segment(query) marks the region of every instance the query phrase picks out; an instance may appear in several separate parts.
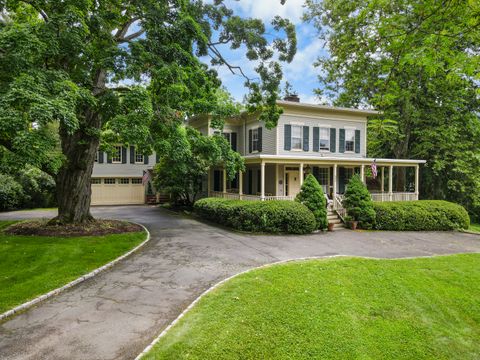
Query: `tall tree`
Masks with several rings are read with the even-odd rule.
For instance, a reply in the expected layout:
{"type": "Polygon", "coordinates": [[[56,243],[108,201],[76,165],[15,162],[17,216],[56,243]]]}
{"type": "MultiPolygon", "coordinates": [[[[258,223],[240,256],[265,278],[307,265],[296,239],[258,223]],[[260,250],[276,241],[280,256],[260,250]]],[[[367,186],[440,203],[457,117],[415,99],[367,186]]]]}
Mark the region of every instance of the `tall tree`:
{"type": "Polygon", "coordinates": [[[346,106],[360,106],[375,107],[383,112],[379,117],[369,121],[370,140],[369,155],[374,156],[428,159],[422,173],[421,190],[424,197],[446,199],[461,202],[473,213],[480,205],[480,127],[479,123],[480,2],[472,0],[428,0],[424,1],[408,0],[391,1],[387,0],[359,0],[354,2],[346,0],[307,0],[306,19],[312,21],[330,49],[330,56],[318,59],[317,65],[324,70],[324,75],[320,76],[321,89],[317,92],[333,97],[335,103],[346,106]]]}
{"type": "Polygon", "coordinates": [[[245,78],[245,85],[249,88],[248,111],[260,111],[260,118],[273,127],[281,112],[275,103],[282,74],[280,62],[292,60],[296,50],[295,29],[288,21],[278,17],[274,18],[269,34],[276,31],[278,36],[269,43],[265,26],[260,20],[239,18],[220,0],[206,4],[199,0],[0,0],[0,143],[1,150],[17,154],[19,162],[30,162],[56,175],[59,212],[56,221],[62,223],[90,221],[90,181],[95,155],[100,143],[108,150],[113,143],[135,144],[146,153],[150,153],[164,122],[181,122],[187,117],[195,114],[216,112],[218,98],[215,94],[221,83],[216,72],[199,59],[209,55],[212,65],[223,65],[245,78]],[[221,51],[222,45],[233,49],[244,48],[249,60],[256,62],[256,79],[249,78],[240,67],[229,63],[221,51]],[[52,164],[48,155],[55,147],[51,136],[39,131],[52,122],[58,123],[62,154],[61,161],[52,164]]]}

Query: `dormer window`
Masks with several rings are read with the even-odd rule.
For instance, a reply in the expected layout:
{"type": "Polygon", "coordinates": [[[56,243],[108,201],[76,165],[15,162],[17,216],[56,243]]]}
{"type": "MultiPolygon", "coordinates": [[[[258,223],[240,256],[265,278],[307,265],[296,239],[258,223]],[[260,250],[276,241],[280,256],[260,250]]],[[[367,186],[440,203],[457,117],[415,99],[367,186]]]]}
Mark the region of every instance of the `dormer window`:
{"type": "Polygon", "coordinates": [[[353,129],[345,129],[345,151],[348,152],[354,152],[355,150],[355,130],[353,129]]]}

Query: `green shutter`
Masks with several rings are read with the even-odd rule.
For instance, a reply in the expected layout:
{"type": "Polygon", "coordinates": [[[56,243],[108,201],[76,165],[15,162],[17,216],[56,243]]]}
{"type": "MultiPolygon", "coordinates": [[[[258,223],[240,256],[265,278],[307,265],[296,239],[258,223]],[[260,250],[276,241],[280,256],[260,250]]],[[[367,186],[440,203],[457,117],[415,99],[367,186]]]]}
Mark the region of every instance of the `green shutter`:
{"type": "Polygon", "coordinates": [[[149,162],[149,155],[143,155],[144,159],[144,164],[148,164],[149,162]]]}
{"type": "Polygon", "coordinates": [[[313,127],[313,151],[318,152],[319,150],[319,127],[313,127]]]}
{"type": "Polygon", "coordinates": [[[130,163],[133,164],[135,163],[135,148],[134,146],[130,146],[130,163]]]}
{"type": "Polygon", "coordinates": [[[104,161],[104,153],[103,151],[99,151],[98,154],[98,163],[103,163],[104,161]]]}
{"type": "Polygon", "coordinates": [[[303,126],[303,151],[309,151],[309,127],[307,126],[303,126]]]}
{"type": "Polygon", "coordinates": [[[252,153],[252,129],[250,129],[249,132],[249,137],[248,135],[249,143],[249,153],[252,153]]]}
{"type": "Polygon", "coordinates": [[[237,134],[236,132],[232,132],[231,135],[231,146],[232,150],[237,151],[237,134]]]}
{"type": "Polygon", "coordinates": [[[287,123],[284,127],[284,150],[291,150],[291,125],[287,125],[287,123]]]}
{"type": "Polygon", "coordinates": [[[360,130],[355,130],[355,153],[360,153],[360,130]]]}
{"type": "Polygon", "coordinates": [[[345,129],[340,129],[339,136],[339,151],[340,153],[344,153],[345,151],[345,129]]]}
{"type": "Polygon", "coordinates": [[[125,164],[127,163],[127,148],[123,146],[122,147],[122,163],[125,164]]]}
{"type": "Polygon", "coordinates": [[[335,153],[336,151],[336,130],[335,128],[331,128],[330,131],[330,152],[335,153]]]}
{"type": "Polygon", "coordinates": [[[258,152],[262,152],[263,143],[262,128],[263,127],[259,127],[258,130],[258,152]]]}
{"type": "Polygon", "coordinates": [[[342,195],[345,191],[346,179],[345,169],[344,167],[340,167],[338,168],[339,174],[339,188],[338,192],[342,195]]]}

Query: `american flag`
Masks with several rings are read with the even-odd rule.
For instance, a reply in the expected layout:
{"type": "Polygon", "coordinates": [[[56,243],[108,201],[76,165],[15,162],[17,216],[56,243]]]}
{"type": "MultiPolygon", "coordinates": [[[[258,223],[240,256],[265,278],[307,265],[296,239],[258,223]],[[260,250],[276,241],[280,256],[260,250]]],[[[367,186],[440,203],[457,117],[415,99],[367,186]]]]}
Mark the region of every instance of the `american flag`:
{"type": "Polygon", "coordinates": [[[146,171],[144,171],[143,174],[142,181],[142,185],[145,185],[149,180],[149,174],[148,170],[146,171]]]}
{"type": "Polygon", "coordinates": [[[374,179],[376,178],[378,174],[377,170],[377,166],[375,160],[374,161],[371,165],[371,167],[372,175],[374,179]]]}

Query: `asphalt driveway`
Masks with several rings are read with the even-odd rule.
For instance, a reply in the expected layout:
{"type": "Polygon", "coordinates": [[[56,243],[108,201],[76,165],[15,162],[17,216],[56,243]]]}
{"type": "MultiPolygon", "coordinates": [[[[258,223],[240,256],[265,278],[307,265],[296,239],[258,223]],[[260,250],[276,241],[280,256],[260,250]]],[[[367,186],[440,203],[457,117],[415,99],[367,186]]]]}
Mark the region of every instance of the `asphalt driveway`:
{"type": "MultiPolygon", "coordinates": [[[[5,322],[0,324],[0,359],[133,359],[189,304],[208,287],[225,278],[246,269],[281,260],[314,256],[347,255],[389,258],[424,256],[470,252],[480,252],[480,236],[460,233],[364,232],[340,231],[326,234],[322,233],[305,236],[251,236],[228,231],[154,207],[140,206],[122,207],[99,207],[92,209],[96,217],[126,219],[144,224],[151,232],[152,239],[142,250],[105,272],[5,322]]],[[[55,216],[53,211],[0,213],[0,219],[10,219],[55,216]]]]}

